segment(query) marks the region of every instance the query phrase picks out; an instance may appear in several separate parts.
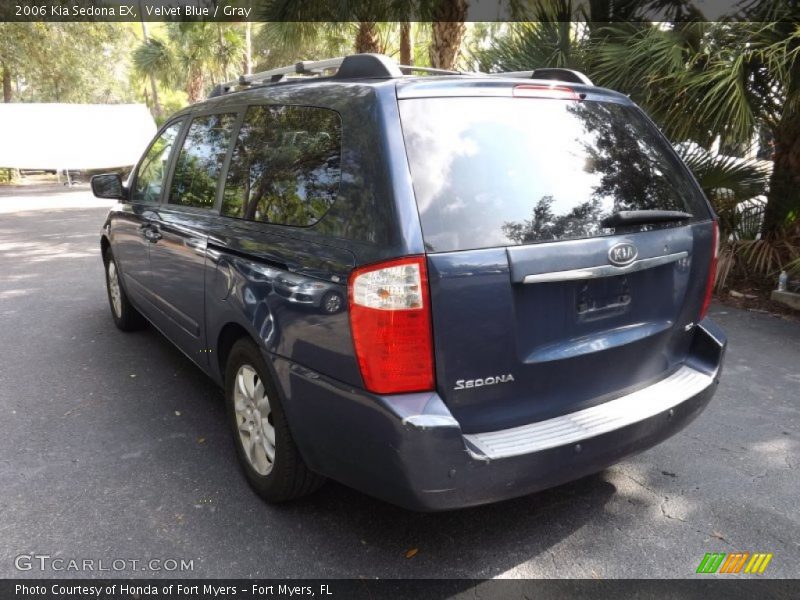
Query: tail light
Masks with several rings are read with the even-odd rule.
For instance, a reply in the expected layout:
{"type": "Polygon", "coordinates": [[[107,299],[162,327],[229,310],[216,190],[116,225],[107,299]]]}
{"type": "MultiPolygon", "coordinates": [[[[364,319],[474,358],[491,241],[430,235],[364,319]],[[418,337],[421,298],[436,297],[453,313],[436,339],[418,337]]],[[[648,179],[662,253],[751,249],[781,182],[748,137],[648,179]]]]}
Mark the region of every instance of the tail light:
{"type": "Polygon", "coordinates": [[[582,98],[571,87],[558,85],[523,84],[514,86],[512,93],[514,97],[541,98],[571,100],[578,101],[582,98]]]}
{"type": "Polygon", "coordinates": [[[433,364],[433,349],[426,263],[424,257],[414,256],[389,261],[355,269],[351,275],[349,283],[350,321],[357,360],[366,388],[375,393],[388,394],[432,390],[434,385],[433,364]]]}
{"type": "Polygon", "coordinates": [[[717,221],[715,219],[712,229],[712,253],[706,285],[705,293],[702,306],[698,320],[702,320],[706,316],[711,302],[713,290],[715,283],[718,257],[719,253],[719,229],[717,221]]]}

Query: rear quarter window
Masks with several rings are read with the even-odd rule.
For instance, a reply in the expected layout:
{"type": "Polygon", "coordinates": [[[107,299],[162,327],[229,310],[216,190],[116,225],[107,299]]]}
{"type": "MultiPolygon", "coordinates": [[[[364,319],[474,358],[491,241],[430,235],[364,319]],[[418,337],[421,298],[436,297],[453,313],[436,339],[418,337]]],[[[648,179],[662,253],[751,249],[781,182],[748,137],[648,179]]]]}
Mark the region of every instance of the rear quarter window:
{"type": "MultiPolygon", "coordinates": [[[[445,98],[401,99],[400,107],[405,143],[427,251],[435,252],[482,248],[611,235],[621,231],[600,226],[602,219],[620,210],[674,210],[688,212],[698,218],[710,217],[700,190],[652,123],[636,107],[612,102],[519,98],[445,98]]],[[[636,231],[671,225],[637,225],[636,231]]]]}
{"type": "Polygon", "coordinates": [[[244,219],[284,225],[301,226],[313,225],[326,213],[337,197],[341,178],[341,122],[338,113],[328,109],[298,106],[251,106],[247,111],[234,148],[224,188],[222,208],[222,215],[244,219]]]}

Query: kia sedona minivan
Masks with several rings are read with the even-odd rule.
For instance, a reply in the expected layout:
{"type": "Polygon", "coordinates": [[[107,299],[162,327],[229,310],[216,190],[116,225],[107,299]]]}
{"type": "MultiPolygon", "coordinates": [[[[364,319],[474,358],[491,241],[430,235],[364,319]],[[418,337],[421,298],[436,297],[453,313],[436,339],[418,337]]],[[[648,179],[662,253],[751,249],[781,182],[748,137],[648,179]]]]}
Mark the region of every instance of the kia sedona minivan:
{"type": "Polygon", "coordinates": [[[583,74],[554,68],[494,75],[402,67],[384,56],[364,54],[279,68],[219,86],[208,100],[179,112],[165,123],[125,183],[115,174],[92,179],[96,196],[119,199],[102,228],[101,245],[112,317],[124,332],[150,322],[223,389],[237,453],[248,482],[266,501],[283,502],[310,493],[330,478],[394,504],[418,510],[441,510],[493,502],[530,493],[591,474],[674,435],[702,412],[716,390],[726,346],[725,335],[707,316],[714,278],[718,236],[714,213],[693,177],[652,122],[624,95],[594,86],[583,74]]]}

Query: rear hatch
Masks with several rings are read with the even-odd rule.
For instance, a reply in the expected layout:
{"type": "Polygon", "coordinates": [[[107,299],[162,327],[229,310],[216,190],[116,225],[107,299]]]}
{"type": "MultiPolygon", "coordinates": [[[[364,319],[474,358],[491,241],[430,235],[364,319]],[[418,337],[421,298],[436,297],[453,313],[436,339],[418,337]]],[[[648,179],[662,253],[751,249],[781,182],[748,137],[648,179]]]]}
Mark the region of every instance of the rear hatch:
{"type": "Polygon", "coordinates": [[[427,254],[431,298],[437,390],[467,433],[504,429],[580,410],[645,386],[669,375],[685,361],[705,292],[713,242],[710,210],[696,183],[653,124],[624,97],[592,88],[565,88],[515,83],[492,83],[483,89],[478,83],[453,91],[399,88],[398,95],[403,132],[427,254]]]}

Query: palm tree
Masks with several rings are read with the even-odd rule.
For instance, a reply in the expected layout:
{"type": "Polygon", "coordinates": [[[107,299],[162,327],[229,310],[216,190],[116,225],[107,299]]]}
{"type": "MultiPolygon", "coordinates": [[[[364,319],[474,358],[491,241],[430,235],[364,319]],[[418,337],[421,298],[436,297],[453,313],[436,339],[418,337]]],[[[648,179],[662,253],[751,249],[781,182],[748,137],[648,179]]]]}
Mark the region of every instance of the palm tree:
{"type": "MultiPolygon", "coordinates": [[[[763,0],[744,8],[745,21],[705,22],[690,2],[659,0],[659,6],[694,21],[667,23],[635,22],[637,12],[624,15],[628,22],[606,23],[609,17],[591,12],[584,23],[563,23],[574,18],[576,4],[566,0],[553,0],[542,4],[549,13],[541,15],[540,22],[513,25],[510,32],[487,50],[476,53],[477,61],[484,70],[508,70],[529,69],[539,66],[565,66],[585,71],[596,84],[627,93],[656,120],[670,139],[680,142],[692,141],[707,149],[718,139],[722,147],[749,147],[757,136],[767,130],[774,142],[764,234],[773,232],[800,215],[800,26],[800,7],[797,3],[763,0]]],[[[601,10],[600,3],[590,3],[591,8],[601,10]]]]}
{"type": "Polygon", "coordinates": [[[408,21],[402,21],[399,26],[400,40],[400,63],[404,65],[413,65],[414,60],[413,55],[413,44],[411,27],[411,23],[408,21]]]}
{"type": "Polygon", "coordinates": [[[245,24],[245,50],[243,60],[243,70],[245,74],[251,74],[253,65],[252,58],[252,23],[248,20],[245,24]]]}
{"type": "Polygon", "coordinates": [[[207,84],[227,79],[235,75],[244,52],[244,41],[235,31],[218,23],[187,23],[167,23],[166,28],[167,33],[166,40],[152,36],[135,49],[133,57],[134,66],[139,74],[146,77],[152,76],[169,85],[184,85],[190,103],[197,102],[203,97],[207,84]]]}
{"type": "Polygon", "coordinates": [[[431,67],[450,70],[454,68],[465,30],[468,6],[466,0],[439,0],[429,8],[432,25],[432,37],[429,52],[431,67]]]}
{"type": "Polygon", "coordinates": [[[624,91],[653,115],[672,139],[696,141],[707,148],[715,138],[725,144],[749,146],[762,128],[771,131],[774,142],[773,161],[764,226],[764,233],[773,232],[800,216],[800,28],[787,19],[800,20],[800,7],[790,14],[787,4],[774,0],[758,5],[759,14],[776,20],[740,22],[690,22],[668,27],[648,25],[614,25],[606,29],[607,37],[598,39],[591,49],[592,62],[589,67],[596,83],[624,91]]]}
{"type": "Polygon", "coordinates": [[[372,53],[379,52],[380,47],[378,33],[375,21],[359,21],[355,39],[354,48],[356,53],[372,53]]]}
{"type": "MultiPolygon", "coordinates": [[[[159,100],[157,85],[155,75],[151,72],[146,76],[149,80],[153,101],[153,116],[157,119],[161,118],[162,114],[162,109],[159,100]]],[[[141,24],[143,40],[145,44],[149,42],[149,34],[147,24],[144,18],[145,11],[144,11],[141,0],[139,0],[139,6],[141,18],[141,24]]]]}
{"type": "Polygon", "coordinates": [[[389,20],[389,16],[396,9],[381,0],[355,0],[351,2],[321,4],[297,0],[266,0],[260,6],[258,18],[272,25],[285,25],[285,31],[292,33],[292,37],[280,43],[280,47],[295,46],[302,40],[310,41],[311,37],[336,30],[349,30],[352,23],[356,23],[353,41],[353,47],[356,53],[378,52],[380,48],[377,20],[389,20]]]}

